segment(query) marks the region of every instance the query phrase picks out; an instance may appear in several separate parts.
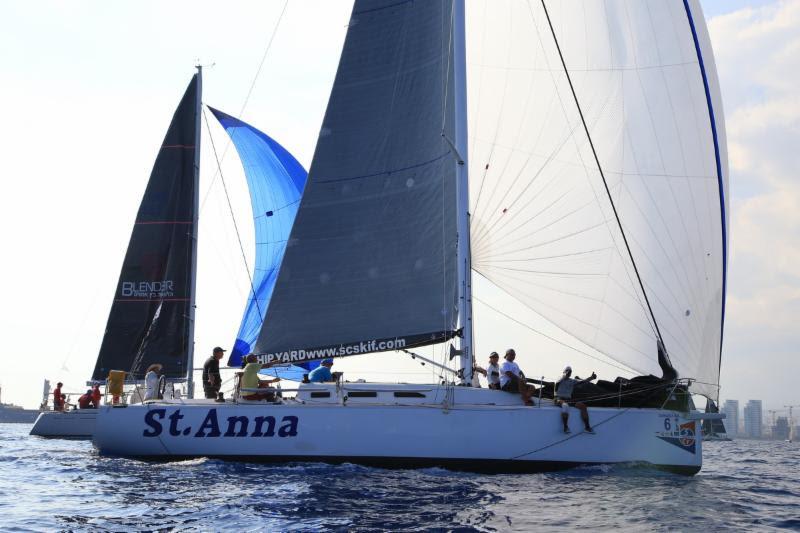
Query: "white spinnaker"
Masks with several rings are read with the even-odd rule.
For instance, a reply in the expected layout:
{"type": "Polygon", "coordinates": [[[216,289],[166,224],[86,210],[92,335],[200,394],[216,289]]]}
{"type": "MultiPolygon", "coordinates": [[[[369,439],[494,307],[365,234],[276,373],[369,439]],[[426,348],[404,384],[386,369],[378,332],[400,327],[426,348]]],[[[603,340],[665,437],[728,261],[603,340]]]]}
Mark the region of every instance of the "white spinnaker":
{"type": "MultiPolygon", "coordinates": [[[[469,148],[473,267],[495,284],[582,341],[639,372],[658,374],[656,334],[574,101],[540,0],[490,0],[467,3],[467,29],[469,148]]],[[[725,251],[717,158],[718,151],[725,199],[727,192],[727,166],[719,91],[702,13],[696,1],[689,2],[709,86],[708,100],[687,7],[680,0],[547,1],[549,13],[604,173],[670,358],[681,376],[697,379],[693,390],[716,398],[720,359],[725,251]],[[716,150],[709,112],[709,99],[718,125],[716,150]]]]}

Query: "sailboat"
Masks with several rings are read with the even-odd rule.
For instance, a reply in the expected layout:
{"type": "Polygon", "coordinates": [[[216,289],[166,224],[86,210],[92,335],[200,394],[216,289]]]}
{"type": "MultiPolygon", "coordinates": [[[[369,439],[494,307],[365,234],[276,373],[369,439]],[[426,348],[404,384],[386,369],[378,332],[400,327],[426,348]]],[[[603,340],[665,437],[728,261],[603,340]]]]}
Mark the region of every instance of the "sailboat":
{"type": "MultiPolygon", "coordinates": [[[[194,305],[196,280],[201,96],[201,70],[198,66],[175,112],[150,176],[136,219],[115,293],[104,336],[90,383],[104,385],[111,370],[124,370],[127,385],[135,386],[143,381],[147,367],[156,363],[162,365],[163,385],[185,383],[189,398],[193,396],[194,305]]],[[[281,260],[287,236],[297,210],[297,202],[305,182],[305,171],[281,145],[253,127],[220,111],[211,110],[233,137],[245,167],[256,226],[256,267],[251,279],[252,289],[233,354],[252,333],[254,320],[260,325],[263,315],[259,313],[274,284],[274,270],[281,260]],[[269,218],[269,226],[258,221],[269,218]]],[[[97,413],[95,408],[67,411],[43,410],[29,433],[39,436],[90,439],[93,435],[97,413]]]]}
{"type": "MultiPolygon", "coordinates": [[[[703,439],[707,441],[728,441],[733,440],[728,435],[722,418],[716,418],[712,419],[704,419],[702,425],[702,431],[703,439]]],[[[713,414],[719,413],[719,410],[715,402],[711,399],[707,399],[705,412],[713,414]]]]}
{"type": "Polygon", "coordinates": [[[291,364],[454,342],[450,352],[457,366],[443,382],[428,384],[346,382],[298,384],[295,397],[263,401],[163,400],[122,408],[101,408],[93,443],[101,454],[163,459],[207,456],[275,462],[300,461],[352,462],[370,465],[501,471],[545,471],[585,464],[642,463],[693,475],[702,467],[701,419],[712,417],[694,409],[690,393],[717,397],[722,343],[727,259],[727,168],[719,92],[708,38],[698,1],[526,2],[515,0],[466,3],[461,0],[434,2],[356,0],[304,193],[253,352],[264,362],[291,364]],[[643,375],[601,383],[585,398],[595,432],[583,432],[574,408],[569,433],[562,431],[560,410],[547,383],[529,407],[515,394],[472,386],[474,359],[472,270],[579,341],[643,375]]]}

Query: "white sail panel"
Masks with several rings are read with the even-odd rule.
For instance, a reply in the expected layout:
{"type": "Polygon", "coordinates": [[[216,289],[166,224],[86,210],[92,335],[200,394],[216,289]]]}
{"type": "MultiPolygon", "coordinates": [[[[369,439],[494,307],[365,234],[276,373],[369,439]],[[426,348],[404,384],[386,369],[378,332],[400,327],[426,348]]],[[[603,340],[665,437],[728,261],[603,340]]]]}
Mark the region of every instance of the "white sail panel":
{"type": "MultiPolygon", "coordinates": [[[[485,277],[580,340],[640,372],[658,374],[656,332],[590,147],[541,1],[495,0],[467,4],[467,41],[473,265],[485,277]]],[[[715,75],[707,76],[710,98],[706,93],[703,71],[714,70],[703,19],[696,3],[633,0],[546,2],[549,14],[605,177],[669,356],[681,376],[704,382],[692,390],[716,396],[720,359],[725,254],[721,192],[727,191],[723,128],[712,131],[709,108],[720,101],[715,75]],[[699,47],[695,47],[692,22],[697,30],[699,47]]],[[[722,123],[721,108],[713,110],[716,123],[722,123]]]]}

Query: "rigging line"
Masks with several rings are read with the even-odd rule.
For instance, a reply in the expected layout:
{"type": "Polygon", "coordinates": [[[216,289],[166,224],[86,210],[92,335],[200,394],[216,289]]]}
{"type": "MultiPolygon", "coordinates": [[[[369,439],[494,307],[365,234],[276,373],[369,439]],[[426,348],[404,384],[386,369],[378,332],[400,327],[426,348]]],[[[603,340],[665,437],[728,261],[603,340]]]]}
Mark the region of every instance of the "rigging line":
{"type": "Polygon", "coordinates": [[[604,364],[617,368],[617,369],[630,374],[636,373],[630,369],[602,359],[561,341],[540,331],[521,321],[520,321],[492,306],[486,302],[476,297],[472,297],[477,301],[501,315],[518,324],[548,339],[574,351],[596,360],[604,364]]]}
{"type": "Polygon", "coordinates": [[[614,249],[610,246],[583,251],[572,252],[561,254],[513,259],[497,259],[493,256],[487,256],[480,261],[480,264],[490,266],[491,263],[501,263],[528,262],[555,259],[560,259],[582,255],[595,254],[595,253],[608,251],[614,249]]]}
{"type": "MultiPolygon", "coordinates": [[[[280,24],[284,16],[289,0],[285,0],[283,7],[273,29],[251,83],[242,105],[237,116],[242,117],[251,96],[264,64],[280,24]]],[[[218,159],[218,168],[215,172],[207,189],[200,206],[199,212],[202,212],[209,195],[218,175],[221,175],[221,171],[220,162],[224,160],[230,146],[232,139],[228,138],[223,149],[222,157],[218,159]]]]}
{"type": "Polygon", "coordinates": [[[263,316],[260,309],[253,282],[242,241],[238,228],[234,212],[228,193],[227,188],[221,168],[220,164],[220,160],[217,155],[217,151],[213,139],[210,134],[210,127],[205,109],[203,106],[203,115],[209,135],[212,148],[218,167],[218,172],[223,188],[228,206],[240,249],[243,261],[248,278],[252,294],[252,298],[256,305],[259,316],[263,316]]]}
{"type": "Polygon", "coordinates": [[[668,361],[669,361],[669,356],[655,316],[651,306],[643,283],[633,256],[625,233],[601,166],[594,144],[587,125],[567,67],[551,20],[546,5],[545,0],[540,0],[557,49],[562,66],[570,88],[593,155],[615,217],[628,254],[641,289],[654,326],[659,340],[662,344],[668,361]]]}

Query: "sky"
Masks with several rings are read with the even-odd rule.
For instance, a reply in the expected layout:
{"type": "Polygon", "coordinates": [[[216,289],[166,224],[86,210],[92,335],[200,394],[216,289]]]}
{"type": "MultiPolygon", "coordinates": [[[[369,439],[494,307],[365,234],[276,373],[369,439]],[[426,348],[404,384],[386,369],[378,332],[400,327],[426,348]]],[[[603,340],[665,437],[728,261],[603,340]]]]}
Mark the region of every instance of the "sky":
{"type": "MultiPolygon", "coordinates": [[[[69,391],[81,391],[93,368],[131,228],[159,144],[197,61],[204,65],[204,102],[252,123],[282,143],[306,168],[310,163],[349,17],[350,1],[301,0],[254,2],[156,2],[18,2],[0,1],[0,89],[5,119],[0,127],[4,192],[0,197],[0,274],[5,283],[0,322],[4,352],[0,375],[4,401],[37,407],[44,378],[63,381],[69,391]]],[[[800,403],[794,380],[800,373],[800,285],[796,266],[800,260],[800,183],[794,178],[800,142],[800,1],[702,0],[720,79],[726,122],[730,168],[731,215],[728,300],[721,380],[721,399],[763,399],[767,410],[800,403]]],[[[227,144],[223,130],[213,123],[203,137],[195,366],[199,366],[214,345],[232,345],[247,293],[247,279],[221,183],[224,177],[245,243],[252,242],[248,196],[241,168],[233,150],[225,152],[220,179],[209,140],[223,153],[227,144]]],[[[598,354],[579,355],[482,305],[475,305],[477,354],[514,345],[528,374],[554,377],[565,364],[612,379],[621,372],[598,354]]],[[[391,353],[340,361],[336,367],[351,378],[410,381],[438,380],[438,373],[401,354],[391,353]]],[[[536,316],[519,311],[514,318],[555,339],[569,342],[569,337],[536,316]]],[[[509,297],[495,291],[491,304],[498,309],[520,309],[509,297]]],[[[476,280],[476,294],[491,294],[480,278],[476,280]]],[[[444,348],[425,351],[441,360],[444,348]]]]}

